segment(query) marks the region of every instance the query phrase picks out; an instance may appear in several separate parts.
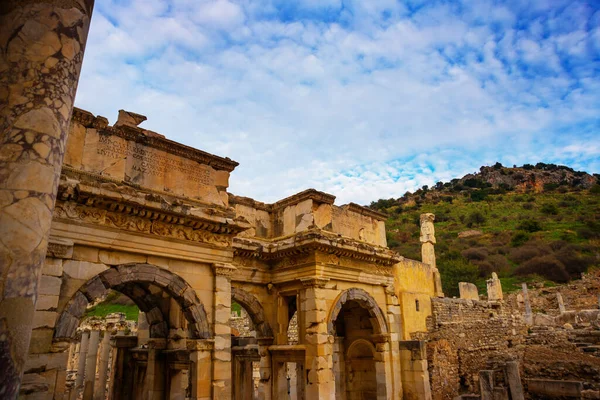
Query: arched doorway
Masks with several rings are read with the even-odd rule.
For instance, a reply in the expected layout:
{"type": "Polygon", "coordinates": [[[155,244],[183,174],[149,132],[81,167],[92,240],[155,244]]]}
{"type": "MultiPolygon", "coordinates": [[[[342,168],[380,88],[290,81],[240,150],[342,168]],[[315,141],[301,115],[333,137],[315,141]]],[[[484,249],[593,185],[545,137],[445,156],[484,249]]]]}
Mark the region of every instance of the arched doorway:
{"type": "Polygon", "coordinates": [[[335,400],[378,400],[387,398],[384,357],[374,344],[381,338],[387,336],[388,330],[384,315],[375,301],[366,291],[356,288],[352,288],[341,293],[334,304],[328,320],[328,333],[334,337],[333,356],[333,368],[335,384],[335,400]]]}
{"type": "Polygon", "coordinates": [[[233,400],[252,400],[264,397],[263,392],[269,389],[269,382],[262,382],[263,387],[261,387],[260,371],[261,361],[261,354],[259,350],[259,341],[272,340],[273,334],[270,324],[266,321],[264,309],[257,298],[250,293],[240,288],[232,287],[232,306],[236,304],[240,307],[239,317],[232,317],[232,372],[233,400]]]}
{"type": "Polygon", "coordinates": [[[191,364],[191,354],[186,342],[209,338],[209,324],[204,308],[192,287],[181,277],[169,271],[150,264],[128,264],[109,268],[90,279],[78,289],[66,304],[59,316],[54,332],[54,343],[76,341],[81,336],[80,348],[85,350],[85,361],[80,356],[76,384],[72,391],[76,398],[82,391],[84,399],[92,398],[101,389],[102,379],[109,379],[108,399],[142,399],[152,394],[153,398],[185,398],[192,385],[192,370],[196,372],[197,368],[191,364]],[[134,302],[140,310],[140,316],[137,336],[106,331],[100,332],[96,329],[78,334],[79,322],[90,305],[105,297],[111,291],[122,293],[134,302]],[[110,378],[97,379],[96,372],[105,370],[107,365],[100,365],[96,368],[97,362],[108,363],[107,358],[93,356],[106,350],[106,342],[110,342],[110,378]],[[100,347],[99,338],[104,338],[100,347]]]}

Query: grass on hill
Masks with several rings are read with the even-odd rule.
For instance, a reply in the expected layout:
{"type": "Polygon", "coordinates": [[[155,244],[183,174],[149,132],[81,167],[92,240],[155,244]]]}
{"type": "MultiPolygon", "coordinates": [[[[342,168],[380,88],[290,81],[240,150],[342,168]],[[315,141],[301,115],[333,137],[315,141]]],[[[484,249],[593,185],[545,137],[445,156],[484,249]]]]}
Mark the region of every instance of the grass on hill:
{"type": "Polygon", "coordinates": [[[109,314],[119,312],[125,313],[127,321],[128,320],[138,321],[139,309],[130,298],[116,291],[110,291],[106,298],[100,303],[87,309],[85,315],[87,317],[94,316],[104,318],[109,314]]]}
{"type": "Polygon", "coordinates": [[[508,291],[517,290],[522,282],[537,280],[565,282],[572,278],[576,278],[590,266],[600,264],[600,195],[595,190],[576,190],[566,192],[554,191],[535,193],[510,193],[487,195],[482,199],[475,200],[469,191],[432,199],[424,196],[418,201],[399,202],[382,210],[390,216],[386,223],[388,246],[406,257],[420,260],[419,217],[421,213],[434,213],[436,217],[435,225],[437,242],[436,253],[446,295],[458,295],[457,285],[460,280],[475,282],[481,289],[485,288],[485,280],[493,272],[497,272],[503,283],[503,290],[508,291]],[[471,236],[458,238],[460,232],[473,231],[471,236]]]}

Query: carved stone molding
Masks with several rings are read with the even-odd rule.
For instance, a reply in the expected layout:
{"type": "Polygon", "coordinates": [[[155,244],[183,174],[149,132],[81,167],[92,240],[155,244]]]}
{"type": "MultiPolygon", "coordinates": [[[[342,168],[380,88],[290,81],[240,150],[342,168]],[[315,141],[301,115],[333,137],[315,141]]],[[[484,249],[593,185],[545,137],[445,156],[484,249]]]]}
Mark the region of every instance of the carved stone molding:
{"type": "Polygon", "coordinates": [[[73,252],[73,247],[74,243],[71,241],[60,239],[50,238],[48,245],[46,256],[55,258],[68,259],[72,258],[73,252]]]}
{"type": "Polygon", "coordinates": [[[205,243],[220,247],[227,247],[231,246],[231,235],[215,234],[207,231],[173,223],[168,223],[157,220],[110,211],[82,205],[71,202],[63,202],[56,205],[54,218],[68,220],[80,223],[85,223],[121,229],[137,233],[141,233],[189,241],[205,243]]]}
{"type": "Polygon", "coordinates": [[[214,263],[213,265],[212,263],[213,270],[216,276],[222,276],[227,278],[231,278],[231,277],[236,270],[237,272],[237,268],[232,265],[228,264],[218,263],[214,263]]]}
{"type": "Polygon", "coordinates": [[[309,277],[305,278],[301,278],[299,279],[301,283],[302,283],[304,287],[309,287],[324,288],[326,284],[330,281],[330,278],[318,277],[309,277]]]}
{"type": "Polygon", "coordinates": [[[384,247],[367,244],[350,238],[344,237],[318,229],[311,230],[299,233],[293,236],[275,240],[265,240],[254,238],[244,238],[236,237],[233,242],[234,250],[234,255],[247,258],[258,258],[264,260],[281,260],[287,257],[291,259],[316,252],[326,253],[337,257],[332,257],[326,262],[334,264],[344,257],[365,262],[375,266],[385,267],[379,272],[383,275],[389,275],[389,267],[405,259],[397,253],[384,247]]]}

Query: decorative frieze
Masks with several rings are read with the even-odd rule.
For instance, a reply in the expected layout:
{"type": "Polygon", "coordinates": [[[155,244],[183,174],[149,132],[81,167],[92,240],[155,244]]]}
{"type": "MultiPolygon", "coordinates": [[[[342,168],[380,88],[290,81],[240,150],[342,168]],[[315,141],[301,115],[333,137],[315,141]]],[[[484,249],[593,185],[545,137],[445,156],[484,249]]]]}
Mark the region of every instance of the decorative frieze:
{"type": "Polygon", "coordinates": [[[208,231],[194,228],[175,223],[167,223],[154,219],[154,220],[142,217],[104,210],[93,207],[89,207],[71,202],[56,204],[55,214],[55,218],[60,219],[65,219],[81,223],[87,223],[121,229],[139,233],[151,234],[163,237],[205,243],[220,247],[227,247],[231,246],[231,235],[215,234],[208,231]]]}

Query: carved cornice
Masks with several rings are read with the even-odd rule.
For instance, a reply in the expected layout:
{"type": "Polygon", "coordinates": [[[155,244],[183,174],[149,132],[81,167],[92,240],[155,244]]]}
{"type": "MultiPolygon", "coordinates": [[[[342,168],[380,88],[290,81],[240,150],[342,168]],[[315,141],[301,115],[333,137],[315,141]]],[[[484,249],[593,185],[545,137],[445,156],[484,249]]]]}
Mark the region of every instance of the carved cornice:
{"type": "MultiPolygon", "coordinates": [[[[142,128],[121,125],[117,127],[105,126],[102,130],[130,141],[134,141],[153,148],[157,149],[204,164],[208,165],[218,170],[232,171],[240,164],[230,159],[217,156],[155,135],[150,136],[145,134],[142,128]]],[[[74,108],[72,119],[87,127],[92,127],[96,123],[98,119],[104,117],[96,117],[91,113],[82,109],[74,108]]],[[[97,125],[102,126],[103,124],[97,125]]]]}
{"type": "Polygon", "coordinates": [[[111,182],[105,182],[95,186],[90,186],[68,178],[60,181],[57,197],[61,210],[57,213],[57,217],[67,217],[71,219],[83,219],[87,222],[105,224],[114,227],[153,233],[164,229],[163,225],[167,224],[181,227],[179,236],[184,236],[189,240],[196,235],[193,231],[207,231],[212,233],[232,236],[248,228],[250,224],[237,218],[231,218],[234,214],[233,210],[224,210],[219,208],[199,207],[184,203],[177,198],[168,203],[163,197],[150,193],[138,191],[128,186],[119,186],[111,182]]]}
{"type": "Polygon", "coordinates": [[[195,228],[181,224],[179,220],[170,220],[168,221],[157,219],[161,214],[139,216],[92,207],[70,202],[57,201],[55,209],[54,218],[71,221],[78,223],[86,223],[120,229],[138,233],[151,234],[164,237],[210,244],[219,247],[227,247],[231,246],[232,234],[216,234],[206,230],[195,228]]]}
{"type": "Polygon", "coordinates": [[[243,238],[237,237],[233,239],[234,255],[246,258],[257,258],[263,260],[279,260],[286,257],[294,257],[317,252],[321,252],[334,255],[338,257],[345,257],[385,267],[389,267],[405,259],[397,253],[384,247],[372,245],[317,229],[311,229],[286,238],[270,241],[266,241],[255,238],[243,238]]]}
{"type": "Polygon", "coordinates": [[[216,276],[222,276],[227,278],[231,278],[231,277],[237,269],[237,268],[232,265],[228,264],[220,263],[214,263],[213,265],[212,263],[213,270],[216,276]]]}
{"type": "Polygon", "coordinates": [[[299,279],[303,286],[305,287],[309,287],[324,288],[326,284],[330,281],[330,278],[320,277],[304,277],[306,278],[301,278],[299,279]]]}

